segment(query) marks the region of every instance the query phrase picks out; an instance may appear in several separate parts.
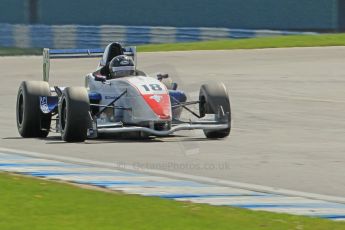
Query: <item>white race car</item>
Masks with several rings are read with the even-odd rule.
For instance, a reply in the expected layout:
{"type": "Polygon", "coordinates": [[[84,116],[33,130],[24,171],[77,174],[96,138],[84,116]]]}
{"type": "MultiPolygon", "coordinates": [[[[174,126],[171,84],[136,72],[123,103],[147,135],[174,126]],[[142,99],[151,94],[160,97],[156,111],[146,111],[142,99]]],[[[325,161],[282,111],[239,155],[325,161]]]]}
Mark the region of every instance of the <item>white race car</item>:
{"type": "Polygon", "coordinates": [[[136,68],[136,47],[123,47],[118,43],[110,43],[105,50],[97,49],[72,49],[56,50],[44,49],[43,81],[23,81],[18,90],[16,113],[18,131],[22,137],[46,137],[51,131],[60,132],[63,140],[69,142],[82,142],[88,138],[96,138],[102,135],[125,133],[143,136],[168,136],[179,130],[185,130],[202,129],[207,138],[224,138],[229,135],[231,127],[231,115],[230,102],[227,90],[223,83],[214,83],[201,85],[199,99],[195,101],[188,101],[185,93],[177,89],[177,84],[172,82],[166,73],[151,77],[136,68]],[[96,71],[85,76],[85,87],[49,87],[49,81],[50,59],[67,58],[103,57],[96,71]],[[109,65],[114,58],[126,54],[133,62],[134,71],[130,76],[109,78],[111,69],[109,65]],[[180,119],[183,108],[192,113],[198,119],[185,121],[180,119]],[[193,111],[187,106],[199,103],[199,114],[193,111]]]}

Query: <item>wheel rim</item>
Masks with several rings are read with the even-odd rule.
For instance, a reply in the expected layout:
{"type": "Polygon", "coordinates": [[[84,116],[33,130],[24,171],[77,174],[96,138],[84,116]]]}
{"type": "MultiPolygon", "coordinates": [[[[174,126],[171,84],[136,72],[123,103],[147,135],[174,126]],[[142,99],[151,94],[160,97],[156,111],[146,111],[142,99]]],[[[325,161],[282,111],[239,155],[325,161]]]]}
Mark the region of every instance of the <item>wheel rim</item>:
{"type": "Polygon", "coordinates": [[[23,122],[24,112],[24,100],[22,92],[21,92],[19,97],[18,104],[18,109],[17,114],[18,120],[18,124],[21,126],[23,122]]]}

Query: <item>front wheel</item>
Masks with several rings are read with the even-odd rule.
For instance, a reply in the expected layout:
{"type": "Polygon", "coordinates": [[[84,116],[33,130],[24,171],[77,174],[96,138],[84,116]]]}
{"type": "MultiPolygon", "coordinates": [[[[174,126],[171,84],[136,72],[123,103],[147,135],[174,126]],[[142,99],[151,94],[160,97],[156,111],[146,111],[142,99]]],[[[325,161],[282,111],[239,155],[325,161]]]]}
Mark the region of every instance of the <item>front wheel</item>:
{"type": "Polygon", "coordinates": [[[59,123],[62,140],[69,142],[83,142],[87,137],[87,130],[89,126],[90,122],[90,104],[88,94],[86,89],[82,87],[67,87],[63,92],[62,97],[60,101],[59,108],[59,123]]]}
{"type": "Polygon", "coordinates": [[[231,113],[230,100],[225,85],[222,83],[211,83],[209,84],[205,84],[201,86],[199,96],[199,102],[200,100],[199,106],[200,116],[203,117],[207,114],[217,114],[222,113],[222,115],[226,116],[228,122],[229,128],[221,130],[203,130],[206,137],[211,139],[224,138],[229,136],[231,128],[231,113]]]}
{"type": "Polygon", "coordinates": [[[49,85],[47,82],[41,81],[23,81],[20,86],[18,92],[17,98],[16,113],[17,127],[20,135],[25,138],[41,137],[46,137],[49,133],[51,121],[51,114],[45,114],[41,112],[40,107],[40,96],[51,96],[49,85]]]}

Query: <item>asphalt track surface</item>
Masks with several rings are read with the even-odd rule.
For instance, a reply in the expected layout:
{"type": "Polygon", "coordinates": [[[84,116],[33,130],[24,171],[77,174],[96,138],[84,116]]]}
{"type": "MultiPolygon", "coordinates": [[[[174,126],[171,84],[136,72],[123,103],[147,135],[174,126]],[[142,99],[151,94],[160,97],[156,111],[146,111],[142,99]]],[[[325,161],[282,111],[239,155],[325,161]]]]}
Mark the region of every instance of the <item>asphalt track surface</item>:
{"type": "MultiPolygon", "coordinates": [[[[149,73],[156,72],[168,72],[179,84],[181,89],[188,91],[191,99],[196,98],[200,84],[209,81],[223,81],[229,89],[232,104],[233,126],[231,136],[223,140],[206,140],[200,131],[183,131],[172,137],[146,140],[111,139],[91,140],[77,144],[63,143],[58,134],[52,133],[47,139],[21,139],[17,131],[15,117],[15,108],[17,89],[22,80],[42,80],[42,57],[0,57],[1,82],[0,87],[0,147],[25,150],[60,156],[72,157],[109,163],[125,168],[130,167],[154,169],[240,182],[341,197],[345,197],[345,121],[344,117],[345,109],[345,47],[330,47],[328,48],[305,48],[223,51],[172,52],[164,53],[139,53],[139,68],[149,73]]],[[[79,59],[77,60],[54,60],[51,67],[51,85],[74,86],[83,85],[83,76],[95,69],[98,59],[79,59]]]]}

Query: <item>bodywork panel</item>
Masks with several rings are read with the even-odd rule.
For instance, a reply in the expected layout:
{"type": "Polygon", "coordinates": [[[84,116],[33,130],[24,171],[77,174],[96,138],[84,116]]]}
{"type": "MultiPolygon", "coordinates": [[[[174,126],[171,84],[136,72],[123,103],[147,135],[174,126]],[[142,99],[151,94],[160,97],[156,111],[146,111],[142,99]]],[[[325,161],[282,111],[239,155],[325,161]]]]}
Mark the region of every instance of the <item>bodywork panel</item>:
{"type": "Polygon", "coordinates": [[[109,80],[105,83],[100,81],[96,81],[94,77],[91,74],[86,77],[86,85],[90,92],[98,92],[100,100],[98,104],[107,105],[124,92],[126,91],[125,95],[118,100],[115,105],[118,107],[130,108],[126,110],[122,109],[113,109],[113,111],[106,111],[114,113],[112,122],[121,122],[129,124],[141,124],[144,122],[168,120],[171,120],[171,106],[169,97],[169,93],[165,86],[159,81],[153,78],[140,76],[127,77],[109,80]],[[154,86],[156,90],[152,90],[150,86],[154,86]]]}

